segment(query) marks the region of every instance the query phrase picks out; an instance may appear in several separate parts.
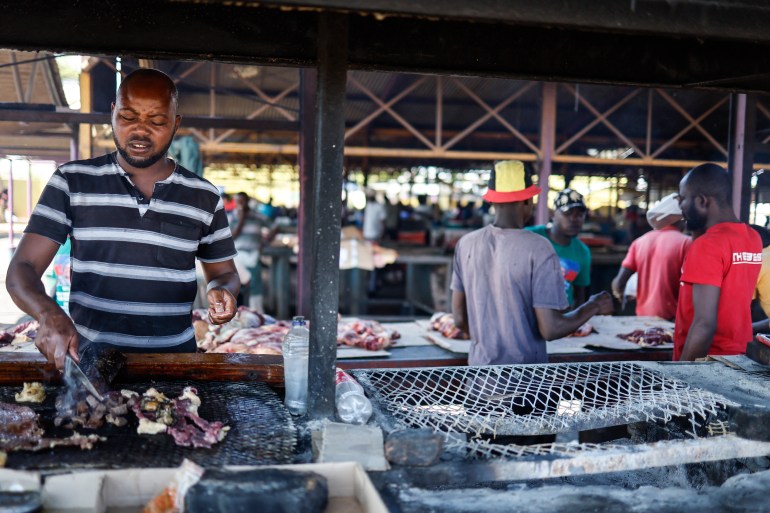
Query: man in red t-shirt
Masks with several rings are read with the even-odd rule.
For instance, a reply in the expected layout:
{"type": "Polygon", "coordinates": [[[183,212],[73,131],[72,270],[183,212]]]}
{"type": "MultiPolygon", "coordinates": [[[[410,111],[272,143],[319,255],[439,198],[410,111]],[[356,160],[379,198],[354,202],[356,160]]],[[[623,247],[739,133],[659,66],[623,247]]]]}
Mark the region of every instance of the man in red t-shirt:
{"type": "Polygon", "coordinates": [[[762,243],[759,235],[748,225],[739,221],[731,207],[732,189],[731,179],[725,170],[718,165],[709,163],[698,166],[689,171],[679,183],[679,203],[689,230],[704,233],[694,240],[684,262],[675,326],[674,348],[674,360],[691,361],[709,354],[720,355],[742,354],[752,337],[750,305],[761,265],[762,243]]]}
{"type": "Polygon", "coordinates": [[[622,298],[628,279],[636,272],[638,276],[636,299],[636,316],[655,316],[670,320],[675,319],[681,272],[685,255],[692,241],[690,237],[682,233],[684,225],[676,194],[670,194],[647,212],[647,219],[654,230],[645,234],[633,241],[617,275],[612,282],[612,289],[615,297],[622,298]]]}

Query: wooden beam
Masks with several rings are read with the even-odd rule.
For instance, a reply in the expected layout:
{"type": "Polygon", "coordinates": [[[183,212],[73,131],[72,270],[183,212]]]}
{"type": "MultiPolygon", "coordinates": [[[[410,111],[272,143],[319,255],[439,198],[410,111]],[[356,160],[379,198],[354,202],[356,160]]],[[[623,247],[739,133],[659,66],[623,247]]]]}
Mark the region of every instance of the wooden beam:
{"type": "MultiPolygon", "coordinates": [[[[283,369],[281,356],[262,355],[203,353],[183,354],[152,354],[126,353],[127,363],[116,379],[121,382],[142,381],[149,379],[165,379],[176,380],[180,379],[242,381],[258,381],[279,385],[283,384],[283,369]]],[[[20,385],[27,381],[40,381],[50,383],[59,383],[60,373],[39,353],[19,353],[7,352],[0,360],[0,385],[20,385]]]]}
{"type": "MultiPolygon", "coordinates": [[[[53,123],[110,124],[110,113],[97,113],[88,111],[85,103],[81,103],[81,111],[70,111],[11,109],[0,108],[0,121],[13,121],[53,123]]],[[[271,120],[198,116],[186,115],[182,114],[182,126],[199,128],[234,129],[262,131],[287,131],[296,132],[299,128],[299,122],[271,120]]],[[[81,101],[91,98],[84,89],[84,83],[90,82],[89,78],[83,79],[87,74],[83,73],[81,77],[81,101]]]]}

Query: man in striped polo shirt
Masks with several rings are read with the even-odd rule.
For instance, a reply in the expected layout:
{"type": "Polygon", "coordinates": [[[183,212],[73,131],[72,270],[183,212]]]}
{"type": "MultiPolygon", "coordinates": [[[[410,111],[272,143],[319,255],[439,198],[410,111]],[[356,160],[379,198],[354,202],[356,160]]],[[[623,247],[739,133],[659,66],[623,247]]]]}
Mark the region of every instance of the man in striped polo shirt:
{"type": "Polygon", "coordinates": [[[172,80],[160,71],[142,68],[128,75],[121,84],[112,111],[111,121],[117,152],[102,157],[68,163],[56,170],[42,194],[9,267],[6,284],[14,303],[41,323],[36,342],[38,349],[61,369],[67,352],[74,358],[89,344],[100,343],[128,352],[194,352],[196,348],[190,313],[196,293],[195,258],[201,261],[208,284],[209,320],[218,325],[233,318],[240,285],[233,258],[236,253],[219,191],[215,186],[165,157],[182,118],[177,113],[177,90],[172,80]],[[40,279],[58,248],[69,236],[72,240],[70,318],[46,293],[40,279]]]}

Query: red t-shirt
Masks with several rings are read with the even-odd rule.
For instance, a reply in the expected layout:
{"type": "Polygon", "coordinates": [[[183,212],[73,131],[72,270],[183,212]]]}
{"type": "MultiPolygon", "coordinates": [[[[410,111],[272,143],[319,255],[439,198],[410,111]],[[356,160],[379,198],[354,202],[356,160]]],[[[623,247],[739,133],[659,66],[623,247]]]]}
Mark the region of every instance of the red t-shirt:
{"type": "Polygon", "coordinates": [[[708,353],[715,355],[744,354],[747,342],[752,341],[752,331],[750,305],[761,266],[762,244],[759,235],[746,223],[719,223],[708,229],[705,234],[693,241],[684,263],[676,319],[674,341],[674,360],[679,360],[694,317],[692,295],[694,283],[721,287],[717,318],[717,327],[708,353]]]}
{"type": "Polygon", "coordinates": [[[640,316],[655,316],[671,320],[676,316],[680,277],[685,256],[692,242],[691,238],[672,226],[668,226],[660,230],[649,232],[632,242],[627,255],[621,265],[625,268],[638,273],[638,279],[636,303],[636,314],[640,316]]]}

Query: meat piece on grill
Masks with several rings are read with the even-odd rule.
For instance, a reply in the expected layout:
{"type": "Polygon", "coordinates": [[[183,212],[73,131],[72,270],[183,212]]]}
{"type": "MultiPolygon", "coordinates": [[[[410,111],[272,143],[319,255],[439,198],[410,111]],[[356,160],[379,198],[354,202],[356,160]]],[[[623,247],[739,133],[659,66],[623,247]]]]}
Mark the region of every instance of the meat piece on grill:
{"type": "Polygon", "coordinates": [[[16,402],[21,402],[42,403],[46,397],[45,389],[42,383],[38,382],[24,382],[22,392],[14,394],[16,402]]]}
{"type": "Polygon", "coordinates": [[[79,389],[67,389],[58,396],[55,403],[57,414],[54,420],[54,425],[69,428],[82,427],[93,429],[101,427],[105,421],[119,427],[126,425],[127,421],[124,417],[128,410],[127,406],[128,398],[123,396],[121,392],[111,391],[98,398],[86,393],[79,389]]]}
{"type": "Polygon", "coordinates": [[[617,337],[637,344],[643,347],[652,347],[664,344],[673,343],[673,334],[671,330],[659,327],[653,327],[642,330],[640,329],[624,334],[618,334],[617,337]]]}
{"type": "Polygon", "coordinates": [[[210,422],[203,419],[198,415],[198,408],[201,403],[196,390],[192,387],[186,387],[178,398],[171,400],[153,388],[149,389],[142,397],[134,396],[129,401],[129,405],[139,419],[140,424],[137,433],[142,434],[153,434],[166,433],[173,437],[177,445],[209,448],[223,439],[226,435],[230,428],[219,421],[210,422]]]}
{"type": "Polygon", "coordinates": [[[95,435],[84,436],[76,432],[70,437],[62,438],[47,438],[43,437],[44,432],[38,422],[38,415],[29,407],[5,403],[0,403],[0,450],[5,451],[28,450],[36,451],[61,446],[74,446],[84,449],[91,449],[94,443],[103,439],[95,435]]]}
{"type": "Polygon", "coordinates": [[[26,448],[34,446],[41,440],[44,433],[43,429],[38,425],[38,416],[30,407],[6,403],[0,403],[0,450],[9,451],[26,448]]]}
{"type": "Polygon", "coordinates": [[[442,312],[437,312],[431,317],[430,322],[431,329],[439,332],[443,336],[450,339],[466,340],[470,339],[470,336],[456,326],[453,314],[442,312]]]}

